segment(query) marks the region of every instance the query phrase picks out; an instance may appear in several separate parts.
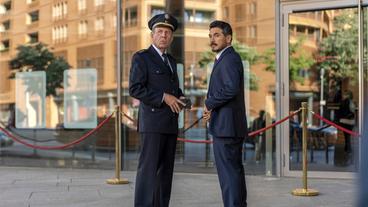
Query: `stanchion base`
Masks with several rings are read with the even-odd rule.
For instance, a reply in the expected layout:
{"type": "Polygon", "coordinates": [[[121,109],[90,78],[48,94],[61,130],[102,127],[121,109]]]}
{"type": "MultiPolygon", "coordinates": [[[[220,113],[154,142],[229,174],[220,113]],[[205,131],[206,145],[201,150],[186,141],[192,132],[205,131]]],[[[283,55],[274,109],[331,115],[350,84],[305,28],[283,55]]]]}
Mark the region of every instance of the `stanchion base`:
{"type": "Polygon", "coordinates": [[[126,179],[122,178],[118,179],[119,178],[112,178],[114,179],[109,179],[105,182],[108,184],[112,184],[114,185],[121,184],[127,184],[130,182],[126,179]]]}
{"type": "Polygon", "coordinates": [[[312,189],[296,189],[291,192],[293,194],[291,195],[298,196],[315,196],[319,195],[319,191],[312,189]]]}

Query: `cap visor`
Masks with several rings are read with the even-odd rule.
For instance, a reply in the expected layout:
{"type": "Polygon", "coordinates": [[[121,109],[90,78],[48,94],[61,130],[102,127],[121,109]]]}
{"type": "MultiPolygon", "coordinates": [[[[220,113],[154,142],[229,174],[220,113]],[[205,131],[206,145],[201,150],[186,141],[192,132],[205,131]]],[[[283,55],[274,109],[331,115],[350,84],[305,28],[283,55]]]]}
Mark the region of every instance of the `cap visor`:
{"type": "Polygon", "coordinates": [[[151,27],[154,28],[158,26],[163,26],[171,28],[173,31],[174,29],[173,25],[167,23],[161,22],[155,24],[151,27]]]}

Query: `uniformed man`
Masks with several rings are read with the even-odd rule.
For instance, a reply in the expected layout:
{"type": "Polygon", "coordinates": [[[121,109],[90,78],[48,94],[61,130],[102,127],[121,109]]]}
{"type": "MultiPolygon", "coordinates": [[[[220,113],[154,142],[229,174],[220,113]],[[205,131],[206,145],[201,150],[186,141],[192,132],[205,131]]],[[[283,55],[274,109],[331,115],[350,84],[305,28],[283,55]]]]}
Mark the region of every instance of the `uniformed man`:
{"type": "Polygon", "coordinates": [[[135,191],[135,207],[151,207],[155,206],[165,207],[169,206],[171,191],[174,162],[178,129],[178,115],[185,104],[179,99],[184,97],[182,91],[179,87],[179,83],[175,59],[167,53],[167,49],[170,45],[173,39],[173,33],[177,28],[178,22],[174,17],[168,14],[160,14],[153,17],[148,23],[151,32],[152,44],[148,49],[141,50],[133,55],[129,83],[129,92],[132,97],[140,100],[138,124],[138,129],[141,139],[141,152],[137,171],[135,191]]]}

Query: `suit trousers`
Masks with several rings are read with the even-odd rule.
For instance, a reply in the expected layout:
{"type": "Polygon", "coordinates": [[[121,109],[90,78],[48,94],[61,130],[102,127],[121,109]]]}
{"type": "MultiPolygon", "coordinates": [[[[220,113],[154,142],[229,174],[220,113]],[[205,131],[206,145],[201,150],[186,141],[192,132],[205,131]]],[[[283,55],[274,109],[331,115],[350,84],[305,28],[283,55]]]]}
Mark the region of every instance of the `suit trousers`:
{"type": "Polygon", "coordinates": [[[214,153],[218,176],[221,189],[223,202],[225,207],[247,207],[247,191],[246,187],[244,170],[242,162],[242,150],[244,138],[218,137],[213,137],[213,141],[214,153]]]}
{"type": "Polygon", "coordinates": [[[134,207],[168,207],[169,205],[171,192],[173,172],[176,148],[177,134],[144,133],[141,133],[141,150],[137,172],[136,178],[134,207]]]}

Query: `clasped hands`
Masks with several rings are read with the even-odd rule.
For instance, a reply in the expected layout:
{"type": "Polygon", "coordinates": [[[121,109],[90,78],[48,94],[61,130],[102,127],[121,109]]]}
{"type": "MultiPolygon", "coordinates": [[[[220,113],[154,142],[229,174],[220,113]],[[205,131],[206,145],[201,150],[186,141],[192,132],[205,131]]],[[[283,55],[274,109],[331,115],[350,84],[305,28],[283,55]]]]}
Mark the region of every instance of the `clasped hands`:
{"type": "Polygon", "coordinates": [[[181,96],[179,99],[172,95],[167,93],[164,93],[164,101],[170,108],[172,112],[179,113],[186,107],[186,103],[184,103],[185,96],[181,96]]]}

